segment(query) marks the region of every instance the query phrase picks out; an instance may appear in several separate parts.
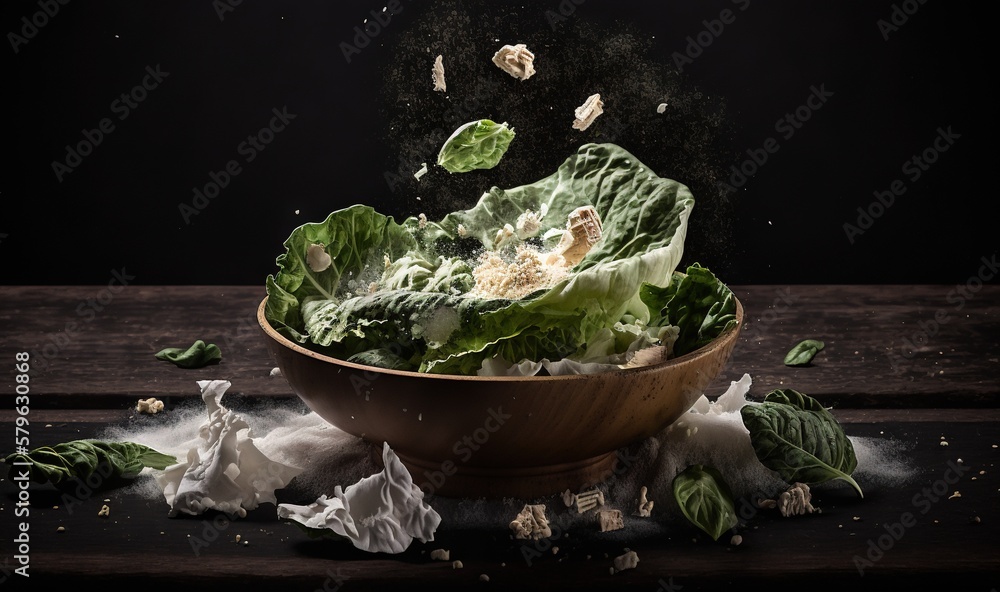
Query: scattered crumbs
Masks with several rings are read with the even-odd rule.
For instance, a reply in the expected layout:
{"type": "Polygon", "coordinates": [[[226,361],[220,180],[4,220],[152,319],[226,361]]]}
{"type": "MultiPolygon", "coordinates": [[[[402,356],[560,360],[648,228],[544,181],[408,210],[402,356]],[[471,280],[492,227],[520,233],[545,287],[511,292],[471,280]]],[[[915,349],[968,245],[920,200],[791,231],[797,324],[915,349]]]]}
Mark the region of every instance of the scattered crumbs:
{"type": "Polygon", "coordinates": [[[428,167],[426,163],[422,163],[422,167],[415,174],[414,172],[414,177],[418,180],[428,172],[428,167]]]}
{"type": "Polygon", "coordinates": [[[162,536],[166,534],[165,533],[164,531],[160,531],[160,535],[162,536]]]}
{"type": "Polygon", "coordinates": [[[731,538],[730,543],[730,545],[734,546],[738,546],[742,544],[743,540],[742,536],[738,534],[734,534],[731,538]]]}
{"type": "Polygon", "coordinates": [[[301,210],[297,209],[293,212],[297,215],[299,215],[301,210]]]}
{"type": "Polygon", "coordinates": [[[59,506],[57,505],[55,505],[51,508],[54,510],[58,510],[59,508],[59,506]]]}
{"type": "Polygon", "coordinates": [[[246,541],[243,541],[243,545],[246,546],[250,545],[248,540],[244,540],[246,541]]]}
{"type": "Polygon", "coordinates": [[[859,516],[854,516],[852,519],[855,521],[860,521],[861,519],[861,517],[859,516]]]}
{"type": "Polygon", "coordinates": [[[667,103],[663,103],[659,104],[656,110],[658,114],[661,114],[665,112],[667,108],[667,103]]]}
{"type": "Polygon", "coordinates": [[[108,505],[104,504],[98,513],[99,518],[100,517],[108,517],[110,513],[110,509],[108,505]]]}
{"type": "Polygon", "coordinates": [[[962,497],[960,492],[956,490],[950,495],[948,499],[953,499],[962,497]]]}
{"type": "Polygon", "coordinates": [[[426,227],[427,223],[427,218],[425,214],[424,213],[420,213],[418,217],[418,226],[422,229],[426,227]]]}
{"type": "Polygon", "coordinates": [[[964,462],[962,458],[958,458],[956,462],[959,464],[963,464],[964,462]]]}
{"type": "MultiPolygon", "coordinates": [[[[44,428],[51,428],[52,426],[52,424],[45,424],[44,428]]],[[[995,445],[994,448],[996,447],[995,445]]]]}
{"type": "Polygon", "coordinates": [[[61,526],[60,526],[55,530],[58,532],[63,532],[65,531],[65,527],[61,526]]]}
{"type": "Polygon", "coordinates": [[[457,560],[452,562],[452,565],[453,569],[460,569],[464,567],[463,563],[459,560],[457,560]]]}
{"type": "Polygon", "coordinates": [[[489,576],[486,574],[480,574],[479,579],[481,581],[485,582],[489,582],[490,580],[489,576]]]}
{"type": "Polygon", "coordinates": [[[241,536],[242,535],[238,534],[236,535],[235,536],[235,542],[238,543],[241,541],[241,536]]]}
{"type": "Polygon", "coordinates": [[[445,549],[435,549],[430,552],[430,558],[433,560],[447,561],[450,560],[450,551],[445,549]]]}
{"type": "Polygon", "coordinates": [[[947,446],[949,445],[947,441],[943,440],[941,441],[940,442],[940,446],[947,446]]]}
{"type": "Polygon", "coordinates": [[[558,546],[553,546],[552,549],[552,554],[554,555],[558,554],[559,548],[558,546]]]}
{"type": "Polygon", "coordinates": [[[971,521],[973,523],[977,524],[981,523],[981,518],[978,516],[974,516],[971,521]]]}
{"type": "Polygon", "coordinates": [[[269,376],[270,374],[270,377],[279,377],[282,375],[281,371],[279,367],[275,367],[270,370],[269,376]]]}

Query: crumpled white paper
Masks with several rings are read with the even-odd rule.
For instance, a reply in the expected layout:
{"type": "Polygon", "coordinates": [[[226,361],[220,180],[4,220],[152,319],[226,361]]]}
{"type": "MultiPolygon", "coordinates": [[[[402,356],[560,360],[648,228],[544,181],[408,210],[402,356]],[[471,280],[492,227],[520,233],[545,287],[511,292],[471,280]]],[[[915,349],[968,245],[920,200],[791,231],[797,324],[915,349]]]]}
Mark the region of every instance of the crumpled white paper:
{"type": "Polygon", "coordinates": [[[261,502],[276,503],[275,490],[285,487],[302,470],[269,459],[255,446],[249,425],[242,417],[223,407],[219,402],[231,383],[225,380],[197,381],[208,412],[208,419],[199,429],[200,441],[187,452],[187,460],[166,468],[156,479],[170,508],[168,515],[172,517],[180,513],[198,515],[208,510],[222,511],[232,517],[245,517],[248,510],[254,510],[261,502]]]}
{"type": "Polygon", "coordinates": [[[332,498],[323,494],[311,505],[278,504],[278,518],[292,520],[312,529],[328,529],[350,540],[356,548],[370,552],[400,553],[406,550],[414,538],[424,542],[433,541],[435,532],[441,521],[441,516],[423,500],[424,492],[413,483],[411,475],[388,445],[384,442],[382,455],[384,467],[382,472],[362,479],[342,490],[340,484],[335,487],[332,498]]]}

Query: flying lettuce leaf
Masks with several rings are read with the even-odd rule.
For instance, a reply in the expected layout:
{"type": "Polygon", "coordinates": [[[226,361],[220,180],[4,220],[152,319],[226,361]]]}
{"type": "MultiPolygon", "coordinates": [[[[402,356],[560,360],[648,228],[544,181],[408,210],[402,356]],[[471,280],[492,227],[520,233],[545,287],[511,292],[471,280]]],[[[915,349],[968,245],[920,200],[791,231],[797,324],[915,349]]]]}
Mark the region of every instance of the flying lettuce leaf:
{"type": "MultiPolygon", "coordinates": [[[[392,367],[438,373],[475,374],[485,361],[499,357],[514,364],[523,360],[560,359],[585,350],[590,343],[621,322],[649,324],[655,317],[640,295],[643,285],[668,289],[680,259],[694,200],[686,185],[658,176],[625,149],[613,144],[585,144],[552,174],[534,183],[507,189],[493,187],[469,210],[453,212],[436,221],[409,217],[400,222],[360,204],[333,212],[325,221],[298,226],[284,243],[286,251],[276,259],[280,272],[267,278],[266,318],[280,333],[305,346],[341,359],[386,360],[392,367]],[[526,212],[545,212],[536,235],[523,241],[544,249],[565,230],[570,214],[582,206],[592,206],[600,217],[603,236],[563,278],[517,299],[480,296],[473,291],[472,265],[482,253],[496,253],[506,248],[497,241],[526,212]],[[307,253],[322,244],[332,263],[320,272],[308,267],[307,253]]],[[[694,334],[707,339],[710,330],[699,325],[694,334]]],[[[702,323],[702,317],[685,316],[684,321],[702,323]]],[[[713,323],[723,318],[713,310],[713,323]]],[[[677,292],[690,293],[686,283],[677,292]]]]}
{"type": "Polygon", "coordinates": [[[484,119],[467,123],[458,128],[445,142],[439,152],[437,164],[453,173],[463,173],[478,169],[487,169],[495,167],[506,152],[515,136],[514,130],[505,123],[496,123],[488,119],[484,119]]]}

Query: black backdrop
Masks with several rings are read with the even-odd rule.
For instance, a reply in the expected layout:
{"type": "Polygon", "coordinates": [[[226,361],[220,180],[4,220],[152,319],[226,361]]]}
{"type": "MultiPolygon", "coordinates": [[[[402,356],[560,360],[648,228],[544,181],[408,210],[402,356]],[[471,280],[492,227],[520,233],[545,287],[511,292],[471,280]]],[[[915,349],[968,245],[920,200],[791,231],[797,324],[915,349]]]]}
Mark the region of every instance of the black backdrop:
{"type": "Polygon", "coordinates": [[[729,283],[959,283],[996,256],[993,126],[994,32],[982,5],[911,0],[816,2],[745,0],[679,1],[596,0],[490,1],[355,0],[297,1],[5,0],[0,8],[7,148],[0,188],[0,255],[3,284],[101,284],[123,270],[135,284],[262,284],[291,229],[360,202],[397,217],[470,207],[490,185],[513,186],[545,176],[584,141],[617,141],[658,173],[690,185],[697,201],[686,244],[685,263],[701,262],[729,283]],[[412,175],[459,123],[486,117],[512,123],[518,135],[500,166],[488,171],[453,176],[436,167],[418,181],[412,175]],[[500,44],[526,42],[536,55],[536,77],[517,82],[488,61],[500,44]],[[586,133],[570,129],[573,108],[594,92],[602,92],[606,112],[586,133]],[[429,66],[438,53],[445,57],[448,93],[433,92],[429,66]]]}

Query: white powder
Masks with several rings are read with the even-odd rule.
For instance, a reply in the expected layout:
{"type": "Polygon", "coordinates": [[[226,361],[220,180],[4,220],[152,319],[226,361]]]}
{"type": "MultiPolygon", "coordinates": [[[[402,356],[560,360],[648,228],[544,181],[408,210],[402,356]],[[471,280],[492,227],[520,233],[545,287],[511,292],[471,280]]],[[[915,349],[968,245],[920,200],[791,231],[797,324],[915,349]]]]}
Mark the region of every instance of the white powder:
{"type": "MultiPolygon", "coordinates": [[[[604,493],[608,508],[622,509],[625,528],[600,534],[592,516],[564,506],[560,493],[533,499],[476,499],[429,496],[426,501],[443,517],[440,529],[504,529],[527,503],[541,503],[547,506],[550,520],[560,531],[582,536],[592,532],[604,539],[626,540],[670,530],[667,521],[680,515],[672,493],[672,478],[691,463],[712,465],[725,477],[737,499],[737,511],[745,517],[752,500],[776,497],[789,486],[757,461],[738,409],[745,404],[757,404],[745,400],[752,383],[746,375],[713,404],[704,398],[669,428],[619,454],[623,469],[596,487],[604,493]],[[643,487],[655,505],[651,517],[633,515],[643,487]]],[[[332,492],[336,485],[346,486],[381,470],[372,453],[371,445],[333,426],[302,407],[273,404],[251,412],[239,411],[251,427],[256,446],[271,459],[304,469],[289,485],[301,503],[332,492]]],[[[190,402],[142,422],[141,426],[112,429],[97,437],[111,440],[134,441],[181,458],[197,440],[199,427],[205,420],[205,410],[200,401],[190,402]]],[[[851,438],[859,464],[853,475],[865,489],[902,486],[916,474],[901,442],[874,438],[851,438]]],[[[138,478],[133,489],[149,498],[163,500],[163,495],[153,478],[138,478]]],[[[824,488],[849,486],[833,482],[811,488],[821,507],[824,488]]]]}

